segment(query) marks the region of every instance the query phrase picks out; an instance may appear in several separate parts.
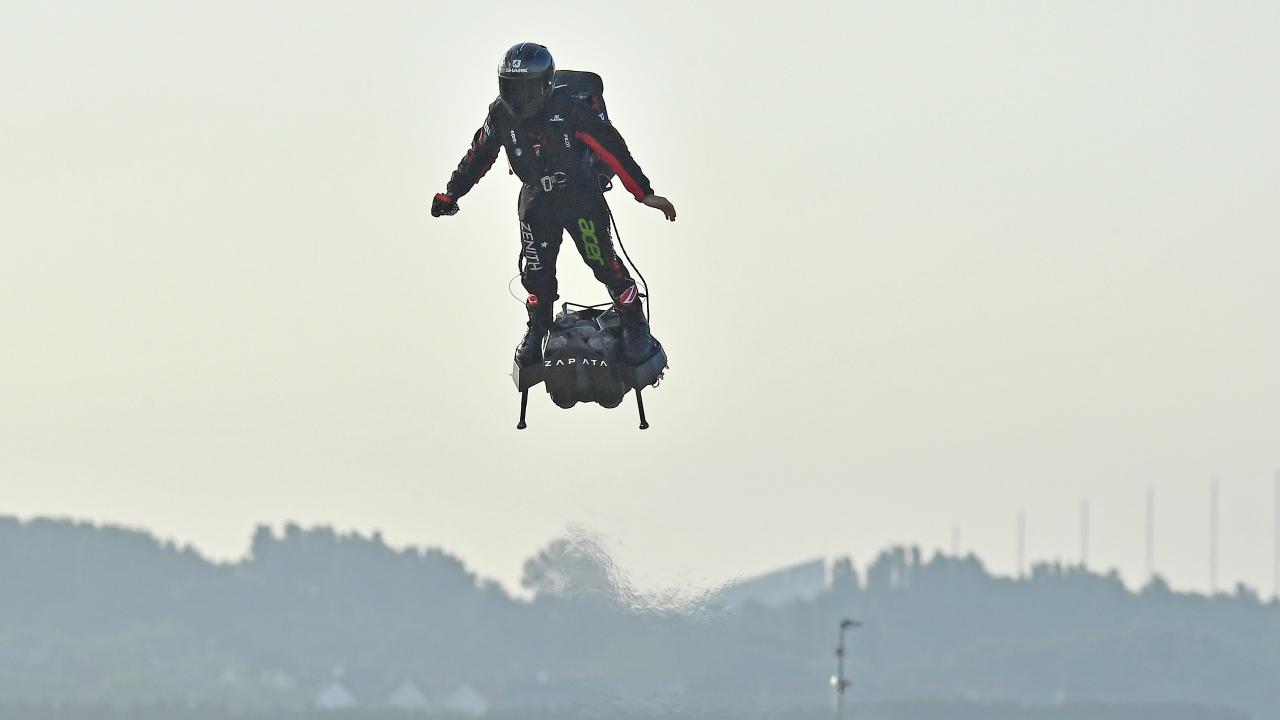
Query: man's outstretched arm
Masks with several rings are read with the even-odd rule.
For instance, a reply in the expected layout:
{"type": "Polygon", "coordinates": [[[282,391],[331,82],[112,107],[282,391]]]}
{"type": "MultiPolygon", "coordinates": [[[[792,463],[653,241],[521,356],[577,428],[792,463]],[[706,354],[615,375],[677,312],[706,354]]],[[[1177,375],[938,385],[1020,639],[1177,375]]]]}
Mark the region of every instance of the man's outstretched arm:
{"type": "Polygon", "coordinates": [[[675,207],[665,198],[655,195],[649,180],[631,154],[622,136],[613,125],[587,109],[575,137],[585,144],[613,170],[626,190],[632,194],[636,200],[662,211],[668,220],[674,221],[676,217],[675,207]]]}
{"type": "Polygon", "coordinates": [[[469,148],[448,182],[445,193],[437,194],[433,203],[432,215],[451,214],[457,212],[456,201],[470,191],[474,186],[488,171],[496,160],[501,144],[493,134],[490,116],[486,115],[484,124],[476,132],[469,148]]]}

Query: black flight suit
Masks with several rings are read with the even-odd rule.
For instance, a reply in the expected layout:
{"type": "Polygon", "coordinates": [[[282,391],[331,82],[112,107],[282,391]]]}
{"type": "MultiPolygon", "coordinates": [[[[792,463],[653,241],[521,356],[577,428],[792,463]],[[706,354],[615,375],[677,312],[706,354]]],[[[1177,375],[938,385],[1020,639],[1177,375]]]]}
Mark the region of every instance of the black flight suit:
{"type": "Polygon", "coordinates": [[[578,251],[599,281],[606,285],[619,311],[626,317],[643,317],[634,280],[616,254],[611,238],[608,215],[597,170],[591,165],[593,156],[614,172],[620,182],[638,201],[653,193],[649,180],[632,157],[625,142],[593,100],[580,100],[555,89],[538,115],[518,123],[498,99],[491,104],[483,126],[475,133],[470,148],[447,184],[446,194],[455,201],[467,193],[493,165],[500,147],[504,148],[513,173],[523,182],[518,207],[522,253],[521,282],[530,294],[528,304],[531,318],[549,324],[552,307],[558,296],[555,266],[564,230],[568,230],[578,251]]]}

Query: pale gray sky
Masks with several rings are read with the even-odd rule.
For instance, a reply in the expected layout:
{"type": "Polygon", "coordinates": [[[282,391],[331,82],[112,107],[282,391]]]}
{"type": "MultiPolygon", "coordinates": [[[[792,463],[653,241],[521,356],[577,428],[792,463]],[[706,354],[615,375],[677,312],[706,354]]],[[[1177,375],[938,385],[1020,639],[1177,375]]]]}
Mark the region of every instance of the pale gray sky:
{"type": "MultiPolygon", "coordinates": [[[[1093,503],[1093,563],[1141,579],[1143,489],[1158,491],[1157,567],[1182,588],[1207,585],[1208,478],[1222,477],[1222,580],[1271,587],[1271,476],[1280,464],[1280,203],[1280,7],[1271,2],[910,2],[809,4],[659,3],[7,2],[0,33],[0,513],[67,515],[144,526],[225,559],[245,552],[253,524],[289,520],[384,532],[391,542],[444,545],[485,574],[513,583],[524,557],[572,523],[599,531],[643,584],[713,582],[819,554],[853,553],[858,564],[890,541],[949,547],[952,528],[999,572],[1013,570],[1015,513],[1028,512],[1030,558],[1076,558],[1079,500],[1093,503]],[[632,408],[557,410],[542,393],[532,396],[529,431],[514,431],[517,396],[505,375],[523,315],[506,291],[518,248],[514,181],[501,160],[451,219],[426,213],[496,92],[495,65],[507,45],[528,39],[549,45],[561,67],[596,70],[604,76],[612,116],[655,185],[682,213],[674,226],[617,192],[612,198],[628,247],[653,285],[655,332],[671,352],[669,379],[647,396],[653,429],[637,432],[632,408]]],[[[562,293],[583,302],[605,297],[571,253],[561,257],[562,293]]]]}

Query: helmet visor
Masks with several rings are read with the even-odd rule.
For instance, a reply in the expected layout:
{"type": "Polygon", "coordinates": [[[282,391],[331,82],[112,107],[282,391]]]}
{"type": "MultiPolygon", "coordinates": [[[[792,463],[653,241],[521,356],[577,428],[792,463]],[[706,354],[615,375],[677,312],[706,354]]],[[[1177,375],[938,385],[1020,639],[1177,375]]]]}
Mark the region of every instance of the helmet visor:
{"type": "Polygon", "coordinates": [[[546,83],[545,78],[539,77],[499,77],[500,96],[507,109],[518,119],[528,118],[539,110],[543,102],[546,83]]]}

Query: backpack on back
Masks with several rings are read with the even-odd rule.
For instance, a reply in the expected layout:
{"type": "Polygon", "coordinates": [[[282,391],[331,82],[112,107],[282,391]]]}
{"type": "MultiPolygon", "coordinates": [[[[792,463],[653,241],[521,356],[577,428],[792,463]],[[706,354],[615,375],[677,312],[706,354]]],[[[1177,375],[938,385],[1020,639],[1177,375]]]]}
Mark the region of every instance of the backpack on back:
{"type": "MultiPolygon", "coordinates": [[[[589,105],[605,124],[610,122],[605,101],[603,97],[603,81],[599,75],[590,71],[556,70],[554,84],[556,88],[561,88],[570,96],[589,105]]],[[[611,168],[593,153],[590,153],[590,166],[600,178],[600,186],[606,191],[611,188],[611,182],[615,174],[611,168]]]]}

